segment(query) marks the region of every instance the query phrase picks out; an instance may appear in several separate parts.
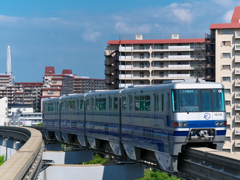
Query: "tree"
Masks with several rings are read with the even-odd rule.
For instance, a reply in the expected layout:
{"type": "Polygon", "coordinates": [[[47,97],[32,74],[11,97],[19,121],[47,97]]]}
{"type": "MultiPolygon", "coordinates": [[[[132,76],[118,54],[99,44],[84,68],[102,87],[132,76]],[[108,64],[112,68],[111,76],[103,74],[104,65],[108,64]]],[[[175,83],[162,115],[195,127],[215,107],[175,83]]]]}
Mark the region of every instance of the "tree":
{"type": "Polygon", "coordinates": [[[1,156],[0,157],[0,166],[6,161],[5,158],[5,156],[3,155],[1,156]]]}
{"type": "Polygon", "coordinates": [[[166,175],[166,173],[154,170],[145,170],[144,177],[137,180],[181,180],[173,176],[169,177],[167,173],[166,175]]]}
{"type": "Polygon", "coordinates": [[[93,160],[86,162],[83,163],[85,164],[105,164],[109,162],[109,160],[107,159],[102,158],[97,154],[95,155],[94,156],[93,160]]]}

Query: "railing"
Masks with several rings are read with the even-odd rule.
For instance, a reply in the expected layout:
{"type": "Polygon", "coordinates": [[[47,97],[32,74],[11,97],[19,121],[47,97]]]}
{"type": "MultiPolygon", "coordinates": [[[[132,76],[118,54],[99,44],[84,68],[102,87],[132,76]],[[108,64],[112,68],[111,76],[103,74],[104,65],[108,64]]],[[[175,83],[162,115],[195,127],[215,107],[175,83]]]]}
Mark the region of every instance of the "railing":
{"type": "Polygon", "coordinates": [[[168,58],[180,59],[183,58],[191,58],[191,56],[189,55],[169,55],[168,58]]]}
{"type": "Polygon", "coordinates": [[[42,155],[42,154],[44,150],[44,141],[43,141],[41,132],[37,130],[31,128],[9,127],[3,126],[5,127],[0,127],[0,135],[3,136],[11,137],[15,139],[20,140],[25,143],[17,152],[0,167],[0,179],[36,179],[41,167],[42,155]]]}
{"type": "Polygon", "coordinates": [[[131,84],[119,84],[119,87],[127,87],[133,85],[131,84]]]}
{"type": "MultiPolygon", "coordinates": [[[[235,121],[236,123],[240,123],[240,117],[239,116],[235,116],[235,121]]],[[[239,108],[240,108],[240,107],[239,106],[239,108]]]]}
{"type": "Polygon", "coordinates": [[[130,65],[119,65],[119,70],[120,68],[125,69],[130,69],[134,66],[130,65]]]}
{"type": "Polygon", "coordinates": [[[235,50],[240,50],[240,45],[235,45],[235,50]]]}
{"type": "Polygon", "coordinates": [[[168,77],[190,77],[190,74],[168,74],[168,77]]]}
{"type": "Polygon", "coordinates": [[[235,70],[235,74],[240,74],[240,70],[236,69],[235,70]]]}
{"type": "Polygon", "coordinates": [[[235,147],[240,147],[240,141],[239,140],[235,140],[235,147]]]}
{"type": "Polygon", "coordinates": [[[168,65],[169,68],[190,68],[190,64],[185,64],[187,65],[168,65]]]}
{"type": "Polygon", "coordinates": [[[235,129],[235,135],[240,135],[240,129],[235,129]]]}
{"type": "Polygon", "coordinates": [[[236,110],[240,110],[240,104],[235,104],[235,108],[236,110]]]}
{"type": "Polygon", "coordinates": [[[236,93],[235,91],[235,96],[236,98],[240,98],[240,92],[238,90],[236,93]]]}
{"type": "Polygon", "coordinates": [[[121,74],[120,73],[119,78],[132,78],[132,74],[121,74]]]}
{"type": "Polygon", "coordinates": [[[240,86],[240,81],[235,80],[237,81],[235,81],[235,86],[240,86]]]}
{"type": "Polygon", "coordinates": [[[132,56],[119,56],[119,60],[132,59],[132,56]]]}

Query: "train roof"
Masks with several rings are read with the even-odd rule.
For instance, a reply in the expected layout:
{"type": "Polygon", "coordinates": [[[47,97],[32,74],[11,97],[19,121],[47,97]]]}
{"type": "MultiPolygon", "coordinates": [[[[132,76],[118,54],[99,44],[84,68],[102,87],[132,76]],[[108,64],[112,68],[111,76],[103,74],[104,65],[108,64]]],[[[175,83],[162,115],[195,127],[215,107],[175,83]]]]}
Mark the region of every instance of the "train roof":
{"type": "MultiPolygon", "coordinates": [[[[87,96],[91,95],[106,94],[120,94],[120,92],[139,91],[139,89],[149,90],[154,89],[166,89],[164,88],[173,89],[215,89],[224,88],[224,87],[221,83],[211,82],[206,82],[203,80],[196,81],[196,79],[190,79],[186,80],[181,80],[167,81],[163,83],[165,84],[149,85],[144,85],[130,86],[127,88],[112,90],[106,90],[94,91],[81,94],[73,94],[65,95],[61,96],[62,99],[66,99],[70,98],[87,96]]],[[[56,98],[50,98],[43,101],[45,101],[58,100],[59,98],[60,97],[56,98]]]]}

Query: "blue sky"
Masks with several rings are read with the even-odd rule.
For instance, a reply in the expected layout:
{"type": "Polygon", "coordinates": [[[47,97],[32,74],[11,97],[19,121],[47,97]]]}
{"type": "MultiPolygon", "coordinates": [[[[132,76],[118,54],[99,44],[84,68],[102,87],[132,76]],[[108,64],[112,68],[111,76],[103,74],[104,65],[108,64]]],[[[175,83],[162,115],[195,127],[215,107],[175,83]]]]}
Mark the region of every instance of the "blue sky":
{"type": "Polygon", "coordinates": [[[74,74],[81,76],[88,76],[92,78],[104,78],[104,49],[108,40],[117,40],[120,34],[132,34],[136,33],[161,35],[170,33],[201,34],[209,33],[209,28],[212,23],[222,23],[231,21],[231,16],[235,6],[240,5],[240,2],[232,0],[160,0],[144,0],[100,1],[94,0],[90,1],[70,0],[43,0],[39,1],[29,0],[0,0],[0,73],[5,73],[6,69],[6,56],[7,46],[10,45],[12,53],[12,71],[16,78],[16,82],[26,81],[25,82],[41,81],[44,73],[45,66],[54,66],[56,73],[61,73],[63,69],[72,69],[74,74]]]}

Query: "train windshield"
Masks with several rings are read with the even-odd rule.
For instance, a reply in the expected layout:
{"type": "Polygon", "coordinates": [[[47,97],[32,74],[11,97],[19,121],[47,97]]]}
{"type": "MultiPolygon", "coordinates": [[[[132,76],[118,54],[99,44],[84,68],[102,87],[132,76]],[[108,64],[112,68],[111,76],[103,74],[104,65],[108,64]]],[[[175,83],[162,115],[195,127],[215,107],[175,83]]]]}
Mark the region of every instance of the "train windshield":
{"type": "Polygon", "coordinates": [[[172,100],[173,112],[207,112],[212,111],[217,112],[221,112],[225,111],[225,106],[224,101],[225,103],[223,89],[212,89],[210,90],[172,90],[172,100]]]}

